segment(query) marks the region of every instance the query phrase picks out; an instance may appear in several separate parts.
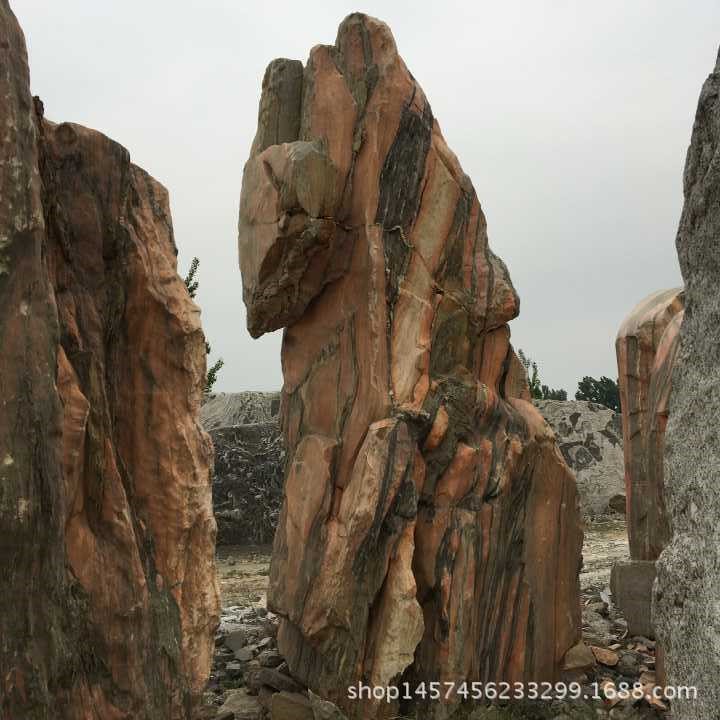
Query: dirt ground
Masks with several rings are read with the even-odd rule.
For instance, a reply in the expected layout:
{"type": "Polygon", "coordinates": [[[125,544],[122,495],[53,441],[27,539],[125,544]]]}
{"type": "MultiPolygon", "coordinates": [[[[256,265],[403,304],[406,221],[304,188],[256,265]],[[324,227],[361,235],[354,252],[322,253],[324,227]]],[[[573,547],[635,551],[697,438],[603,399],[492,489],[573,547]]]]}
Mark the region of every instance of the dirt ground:
{"type": "MultiPolygon", "coordinates": [[[[217,566],[223,607],[257,605],[265,605],[271,552],[271,546],[220,546],[217,553],[217,566]]],[[[609,584],[610,569],[614,561],[629,558],[629,553],[625,521],[613,519],[586,526],[583,553],[583,566],[580,578],[582,590],[604,590],[609,584]]]]}
{"type": "MultiPolygon", "coordinates": [[[[655,686],[655,642],[645,638],[629,637],[627,623],[608,596],[611,567],[616,560],[627,559],[629,555],[624,519],[609,519],[586,526],[583,553],[583,566],[580,574],[583,639],[597,660],[585,668],[579,680],[587,691],[592,681],[606,693],[619,688],[641,686],[646,689],[655,686]]],[[[244,627],[249,627],[247,617],[256,618],[257,622],[273,617],[259,607],[266,605],[271,546],[220,546],[217,553],[218,578],[221,590],[224,622],[229,627],[243,619],[244,627]]],[[[586,700],[562,702],[562,713],[556,714],[553,704],[537,715],[538,708],[528,714],[521,710],[517,717],[569,718],[573,717],[622,718],[626,720],[671,720],[671,714],[665,712],[666,706],[647,695],[642,700],[606,695],[607,700],[586,700]]],[[[207,695],[209,718],[225,700],[227,692],[236,692],[233,688],[242,687],[243,676],[233,679],[229,672],[237,663],[228,662],[233,652],[221,646],[217,648],[213,673],[207,695]]]]}
{"type": "Polygon", "coordinates": [[[583,550],[583,565],[580,576],[580,584],[583,591],[590,589],[605,589],[609,584],[611,567],[616,560],[629,560],[629,549],[626,525],[624,518],[596,522],[586,526],[583,550]]]}
{"type": "Polygon", "coordinates": [[[266,606],[266,594],[269,578],[269,567],[272,547],[268,546],[220,546],[217,550],[216,563],[223,607],[258,605],[266,606]]]}

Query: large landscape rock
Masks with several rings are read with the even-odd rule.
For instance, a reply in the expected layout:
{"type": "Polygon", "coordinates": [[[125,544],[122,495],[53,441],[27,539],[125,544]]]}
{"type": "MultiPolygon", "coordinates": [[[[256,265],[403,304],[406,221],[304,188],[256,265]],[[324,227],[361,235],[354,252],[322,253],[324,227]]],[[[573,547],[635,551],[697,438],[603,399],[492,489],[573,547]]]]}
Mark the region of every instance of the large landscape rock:
{"type": "MultiPolygon", "coordinates": [[[[218,530],[217,545],[272,542],[282,502],[282,485],[285,457],[281,428],[277,416],[281,394],[246,391],[219,395],[204,405],[200,415],[203,425],[210,433],[215,449],[215,468],[213,478],[213,500],[218,530]],[[231,425],[235,419],[243,420],[242,424],[231,425]]],[[[621,415],[602,405],[585,401],[537,400],[533,402],[555,433],[560,450],[577,479],[582,515],[591,520],[624,511],[625,501],[621,415]]]]}
{"type": "Polygon", "coordinates": [[[276,529],[282,501],[282,492],[285,452],[279,420],[280,393],[248,392],[219,394],[204,404],[201,410],[201,422],[212,438],[215,454],[213,478],[213,505],[218,528],[217,545],[264,544],[271,543],[276,529]]]}
{"type": "Polygon", "coordinates": [[[277,525],[282,501],[283,475],[285,459],[284,443],[277,418],[270,421],[218,428],[209,432],[215,448],[215,463],[213,477],[213,501],[218,530],[217,544],[264,544],[272,542],[277,525]]]}
{"type": "Polygon", "coordinates": [[[246,391],[235,393],[220,393],[207,400],[203,405],[200,412],[200,419],[203,427],[208,433],[216,428],[231,427],[239,425],[262,423],[277,419],[280,407],[280,392],[266,392],[246,391]]]}
{"type": "Polygon", "coordinates": [[[627,527],[631,562],[614,564],[611,579],[613,601],[624,612],[630,633],[655,638],[651,615],[652,595],[651,588],[655,573],[654,562],[669,540],[671,533],[670,521],[666,511],[663,464],[666,425],[668,417],[672,370],[678,349],[679,331],[683,318],[684,293],[681,288],[655,292],[639,303],[625,319],[618,333],[616,344],[625,451],[624,457],[627,504],[627,527]]]}
{"type": "Polygon", "coordinates": [[[624,500],[625,492],[623,461],[623,446],[621,418],[618,413],[600,404],[584,401],[535,400],[535,404],[555,433],[558,445],[568,466],[574,471],[577,482],[581,509],[584,516],[591,519],[606,515],[615,511],[610,502],[616,507],[618,500],[624,500]]]}
{"type": "Polygon", "coordinates": [[[558,679],[565,654],[580,641],[578,572],[582,539],[575,482],[545,421],[530,401],[522,367],[510,344],[508,322],[518,314],[519,301],[503,262],[488,248],[485,220],[471,182],[444,141],[427,99],[399,56],[387,25],[358,13],[343,21],[334,46],[315,46],[305,67],[293,60],[271,62],[264,79],[258,130],[244,173],[240,205],[240,258],[249,330],[254,337],[284,326],[282,422],[288,455],[284,500],[271,566],[269,604],[282,618],[277,643],[294,676],[356,717],[395,712],[348,701],[347,686],[361,678],[379,686],[401,677],[434,681],[558,679]]]}
{"type": "Polygon", "coordinates": [[[686,290],[685,315],[680,332],[679,348],[672,373],[670,408],[665,441],[665,500],[673,533],[670,542],[659,558],[654,607],[656,629],[665,644],[668,682],[673,685],[689,685],[697,688],[697,698],[675,700],[672,715],[679,720],[702,720],[717,716],[720,702],[720,504],[718,420],[720,413],[720,134],[720,55],[714,70],[702,88],[685,167],[684,184],[685,201],[677,237],[677,249],[686,290]]]}
{"type": "Polygon", "coordinates": [[[665,508],[663,481],[663,461],[665,426],[667,422],[671,372],[677,349],[678,331],[683,315],[684,293],[681,287],[653,293],[638,304],[625,319],[617,335],[616,348],[623,428],[628,532],[631,558],[640,561],[655,560],[667,543],[670,535],[670,525],[665,508]]]}
{"type": "Polygon", "coordinates": [[[209,483],[210,442],[197,423],[205,370],[204,340],[196,308],[176,270],[176,254],[166,189],[130,161],[127,150],[99,133],[76,125],[47,123],[42,117],[42,104],[31,99],[24,37],[6,0],[0,0],[0,121],[4,130],[0,142],[0,344],[3,356],[0,391],[0,714],[4,718],[82,720],[190,719],[208,677],[218,616],[218,596],[213,557],[215,531],[209,483]]]}

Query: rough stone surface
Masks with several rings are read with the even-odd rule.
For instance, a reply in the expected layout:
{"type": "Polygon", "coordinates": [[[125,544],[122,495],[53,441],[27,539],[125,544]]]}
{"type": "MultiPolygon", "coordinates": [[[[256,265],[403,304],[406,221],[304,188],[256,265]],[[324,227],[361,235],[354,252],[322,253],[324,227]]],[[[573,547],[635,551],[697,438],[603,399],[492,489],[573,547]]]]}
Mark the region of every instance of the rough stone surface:
{"type": "Polygon", "coordinates": [[[238,689],[229,692],[223,704],[217,712],[221,717],[223,713],[228,713],[228,716],[237,720],[261,720],[263,716],[261,705],[255,697],[248,694],[246,690],[242,689],[238,689]]]}
{"type": "Polygon", "coordinates": [[[41,105],[30,97],[24,38],[6,0],[0,0],[0,124],[0,345],[2,349],[0,445],[0,717],[34,720],[43,718],[137,720],[189,718],[200,697],[210,669],[219,606],[213,556],[215,530],[209,484],[210,442],[197,423],[206,364],[199,314],[176,270],[176,255],[166,190],[131,161],[126,150],[101,134],[75,125],[44,122],[41,105]]]}
{"type": "Polygon", "coordinates": [[[654,561],[631,560],[627,562],[617,562],[613,565],[610,584],[613,602],[620,608],[627,622],[628,630],[631,635],[643,636],[649,638],[654,638],[655,634],[651,620],[652,588],[656,573],[654,561]]]}
{"type": "MultiPolygon", "coordinates": [[[[266,543],[272,540],[282,504],[282,481],[285,458],[281,429],[276,417],[280,393],[242,392],[218,396],[219,404],[212,400],[202,408],[215,407],[203,420],[215,446],[215,470],[213,478],[213,497],[218,530],[218,544],[266,543]],[[230,423],[236,419],[249,423],[234,427],[223,427],[220,423],[230,423]]],[[[556,435],[558,445],[568,465],[575,473],[579,491],[581,511],[586,518],[593,519],[610,513],[625,512],[625,489],[623,461],[621,415],[601,405],[584,401],[555,401],[535,400],[535,404],[556,435]]]]}
{"type": "Polygon", "coordinates": [[[273,695],[270,702],[270,720],[314,720],[314,714],[312,706],[309,699],[303,695],[298,693],[290,693],[285,691],[281,691],[273,695]]]}
{"type": "Polygon", "coordinates": [[[720,702],[720,508],[718,417],[720,413],[720,250],[718,243],[720,236],[720,55],[715,69],[702,88],[685,169],[684,184],[685,201],[677,237],[677,248],[686,291],[685,311],[676,361],[673,370],[665,453],[665,498],[674,535],[659,559],[654,606],[656,629],[663,642],[668,683],[697,686],[699,699],[674,701],[672,714],[680,720],[698,720],[716,716],[720,702]]]}
{"type": "Polygon", "coordinates": [[[578,572],[582,539],[575,482],[546,423],[532,405],[509,339],[508,321],[518,314],[519,302],[503,262],[488,248],[485,220],[471,182],[444,141],[427,99],[399,56],[390,30],[377,20],[355,13],[342,22],[335,46],[315,46],[304,69],[300,94],[298,66],[275,60],[265,75],[256,140],[244,171],[240,208],[240,259],[249,330],[254,337],[284,326],[282,423],[288,454],[284,504],[275,540],[268,603],[282,618],[277,645],[297,678],[353,715],[369,711],[347,701],[345,687],[361,678],[380,685],[403,675],[430,681],[557,679],[565,653],[580,640],[578,572]],[[270,129],[281,126],[298,132],[282,131],[279,145],[270,129]]]}
{"type": "Polygon", "coordinates": [[[280,392],[240,392],[219,394],[204,404],[201,410],[201,423],[212,439],[215,452],[213,479],[213,505],[218,528],[217,545],[264,544],[272,542],[282,503],[282,486],[285,458],[284,444],[278,418],[280,402],[280,392]]]}
{"type": "Polygon", "coordinates": [[[280,392],[259,392],[247,391],[235,393],[220,393],[207,400],[202,406],[200,413],[200,420],[203,427],[208,433],[219,428],[241,425],[262,423],[271,421],[278,416],[280,404],[280,392]]]}
{"type": "Polygon", "coordinates": [[[623,428],[628,532],[631,558],[638,560],[655,560],[669,539],[670,526],[665,507],[663,487],[663,456],[665,427],[667,422],[671,372],[677,350],[678,330],[683,316],[684,292],[677,288],[653,293],[637,305],[624,321],[618,333],[616,343],[623,428]]]}
{"type": "Polygon", "coordinates": [[[609,408],[593,402],[579,401],[536,400],[535,404],[554,432],[560,449],[568,465],[576,476],[582,514],[588,518],[595,518],[615,511],[609,504],[617,502],[617,496],[625,494],[621,416],[609,408]]]}
{"type": "Polygon", "coordinates": [[[227,427],[220,427],[210,431],[215,451],[215,459],[213,477],[213,503],[218,529],[217,545],[232,544],[264,544],[272,542],[280,513],[285,455],[284,443],[277,418],[268,421],[227,427]]]}

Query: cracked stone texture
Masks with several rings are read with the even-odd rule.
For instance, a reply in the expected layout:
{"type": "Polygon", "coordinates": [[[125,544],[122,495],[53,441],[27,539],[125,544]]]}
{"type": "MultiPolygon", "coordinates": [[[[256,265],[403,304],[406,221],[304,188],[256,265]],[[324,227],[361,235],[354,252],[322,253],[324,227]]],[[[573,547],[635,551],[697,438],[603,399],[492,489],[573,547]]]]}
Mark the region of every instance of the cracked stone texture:
{"type": "Polygon", "coordinates": [[[282,489],[285,452],[279,421],[280,393],[247,391],[236,393],[221,393],[204,403],[200,414],[201,424],[210,435],[214,446],[214,469],[212,474],[213,508],[218,528],[216,545],[267,544],[273,540],[282,501],[282,489]]]}
{"type": "Polygon", "coordinates": [[[280,395],[276,392],[262,392],[247,391],[236,393],[220,393],[205,402],[202,406],[200,413],[201,424],[207,432],[220,428],[267,422],[277,418],[280,404],[280,395]]]}
{"type": "Polygon", "coordinates": [[[684,293],[680,287],[653,293],[638,304],[625,319],[617,335],[616,348],[623,428],[625,477],[628,532],[631,558],[635,560],[656,560],[670,538],[670,525],[665,506],[663,486],[663,461],[665,428],[667,423],[671,373],[678,346],[678,332],[683,315],[684,293]]]}
{"type": "Polygon", "coordinates": [[[0,379],[0,568],[0,715],[4,718],[83,720],[190,719],[209,674],[219,605],[213,554],[215,532],[209,482],[210,442],[197,423],[206,364],[199,314],[176,270],[176,255],[166,190],[129,160],[128,151],[99,133],[74,125],[43,121],[41,104],[31,99],[24,37],[6,0],[0,0],[0,122],[4,129],[0,147],[0,337],[3,359],[0,379]]]}
{"type": "Polygon", "coordinates": [[[619,414],[601,404],[585,401],[536,400],[535,404],[554,431],[560,451],[576,477],[582,514],[589,519],[612,513],[609,503],[610,499],[625,494],[621,419],[619,414]]]}
{"type": "Polygon", "coordinates": [[[217,545],[267,544],[272,542],[277,525],[282,499],[283,473],[285,462],[284,444],[277,417],[268,421],[216,428],[210,431],[215,451],[215,461],[212,479],[214,512],[218,528],[217,545]]]}
{"type": "Polygon", "coordinates": [[[665,497],[673,533],[672,539],[659,558],[653,610],[656,629],[665,646],[668,683],[697,686],[699,698],[673,701],[673,715],[680,720],[699,720],[717,716],[720,699],[720,527],[720,484],[717,479],[720,460],[717,420],[720,410],[720,263],[720,54],[713,73],[708,77],[701,92],[685,166],[684,183],[685,200],[676,242],[685,288],[685,309],[676,361],[672,371],[671,410],[666,430],[665,465],[665,497]]]}
{"type": "Polygon", "coordinates": [[[345,688],[361,678],[380,685],[401,677],[436,680],[557,680],[565,653],[580,641],[578,573],[582,538],[575,482],[546,423],[531,402],[507,323],[518,314],[519,301],[504,264],[488,247],[485,219],[471,182],[444,140],[425,95],[399,57],[391,31],[379,20],[353,13],[340,26],[335,46],[315,46],[305,66],[283,59],[270,64],[263,83],[258,132],[244,170],[239,223],[240,261],[249,330],[254,337],[284,326],[281,420],[288,454],[284,502],[274,546],[268,603],[282,618],[277,644],[295,676],[354,715],[380,716],[397,710],[348,702],[345,688]]]}

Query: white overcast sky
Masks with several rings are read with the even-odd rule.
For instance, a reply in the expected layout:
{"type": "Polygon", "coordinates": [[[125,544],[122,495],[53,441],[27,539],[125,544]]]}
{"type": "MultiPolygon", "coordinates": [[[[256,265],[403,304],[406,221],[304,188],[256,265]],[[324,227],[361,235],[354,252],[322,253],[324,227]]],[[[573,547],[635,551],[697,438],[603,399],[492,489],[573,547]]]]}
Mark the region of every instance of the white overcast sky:
{"type": "Polygon", "coordinates": [[[543,381],[573,393],[581,375],[617,377],[613,341],[623,317],[645,294],[680,283],[674,240],[682,202],[682,173],[700,86],[714,65],[720,38],[720,3],[715,0],[634,0],[514,2],[457,0],[369,1],[364,4],[316,0],[259,2],[210,0],[10,0],[28,40],[33,93],[42,96],[48,119],[77,122],[100,130],[129,148],[132,159],[169,188],[182,273],[196,254],[201,259],[199,297],[207,339],[226,362],[217,390],[280,389],[280,332],[255,341],[247,334],[237,259],[236,226],[242,168],[254,134],[262,75],[268,62],[277,56],[305,60],[313,44],[334,42],[338,24],[347,13],[360,10],[384,19],[392,29],[402,56],[427,95],[446,138],[473,181],[487,217],[491,247],[506,261],[521,299],[521,316],[511,324],[514,343],[538,361],[543,381]]]}

